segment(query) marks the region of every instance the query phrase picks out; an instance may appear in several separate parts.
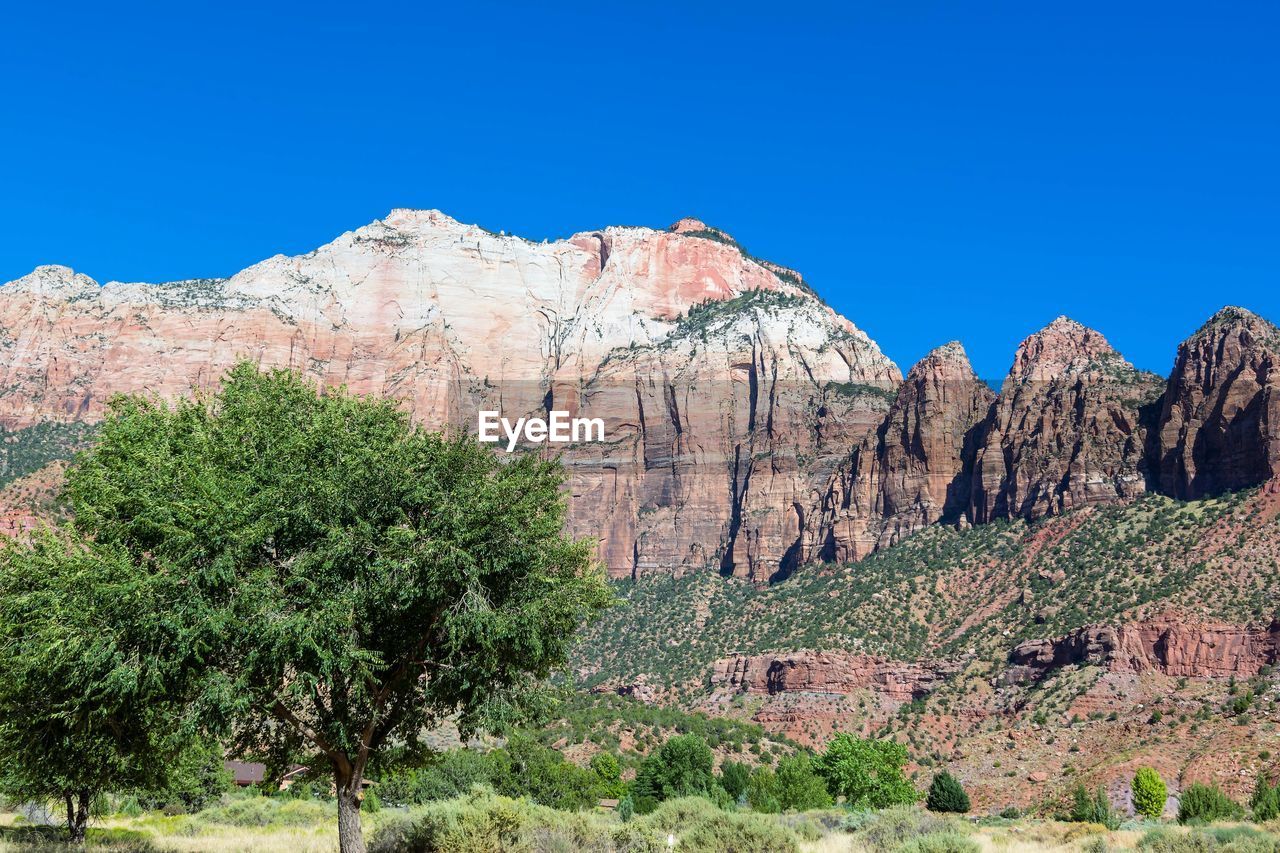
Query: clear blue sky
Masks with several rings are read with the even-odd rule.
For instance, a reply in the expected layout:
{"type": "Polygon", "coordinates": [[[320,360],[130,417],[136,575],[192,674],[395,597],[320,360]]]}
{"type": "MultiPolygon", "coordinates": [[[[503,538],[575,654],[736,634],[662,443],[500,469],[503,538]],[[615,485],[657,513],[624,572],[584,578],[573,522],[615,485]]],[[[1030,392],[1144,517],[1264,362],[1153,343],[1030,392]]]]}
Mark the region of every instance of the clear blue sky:
{"type": "Polygon", "coordinates": [[[270,254],[304,252],[397,207],[437,207],[460,219],[538,239],[608,224],[664,225],[693,214],[734,234],[750,251],[800,269],[833,305],[870,333],[905,368],[938,342],[960,338],[984,376],[1003,375],[1018,340],[1063,312],[1102,331],[1137,365],[1166,373],[1177,342],[1223,303],[1239,303],[1280,321],[1280,3],[864,3],[837,4],[419,3],[8,4],[0,21],[0,282],[44,263],[66,263],[100,280],[152,280],[227,275],[270,254]]]}

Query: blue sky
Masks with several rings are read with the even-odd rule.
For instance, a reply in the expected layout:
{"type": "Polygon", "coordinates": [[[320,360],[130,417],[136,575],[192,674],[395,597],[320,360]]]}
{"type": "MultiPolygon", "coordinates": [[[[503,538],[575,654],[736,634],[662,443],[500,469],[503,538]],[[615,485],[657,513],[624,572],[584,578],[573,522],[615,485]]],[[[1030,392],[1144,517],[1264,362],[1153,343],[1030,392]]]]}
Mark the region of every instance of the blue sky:
{"type": "Polygon", "coordinates": [[[462,220],[539,239],[609,224],[664,225],[693,214],[732,233],[753,253],[799,268],[833,305],[870,333],[904,369],[934,345],[958,337],[984,376],[1003,375],[1018,340],[1063,312],[1102,331],[1137,365],[1166,374],[1177,343],[1223,303],[1241,304],[1280,321],[1280,3],[1131,3],[559,4],[381,2],[368,4],[9,4],[0,20],[0,281],[44,263],[65,263],[101,280],[152,280],[226,275],[271,254],[304,252],[397,207],[437,207],[462,220]]]}

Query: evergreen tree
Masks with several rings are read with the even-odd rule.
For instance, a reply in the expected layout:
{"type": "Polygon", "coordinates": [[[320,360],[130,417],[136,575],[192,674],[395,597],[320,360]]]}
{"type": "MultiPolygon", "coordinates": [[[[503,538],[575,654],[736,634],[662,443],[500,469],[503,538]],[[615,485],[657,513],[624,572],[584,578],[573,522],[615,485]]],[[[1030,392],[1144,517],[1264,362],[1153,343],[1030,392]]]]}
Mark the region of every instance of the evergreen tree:
{"type": "Polygon", "coordinates": [[[960,814],[967,813],[971,807],[971,802],[961,783],[945,770],[935,775],[927,793],[926,804],[929,810],[941,813],[955,813],[960,814]]]}

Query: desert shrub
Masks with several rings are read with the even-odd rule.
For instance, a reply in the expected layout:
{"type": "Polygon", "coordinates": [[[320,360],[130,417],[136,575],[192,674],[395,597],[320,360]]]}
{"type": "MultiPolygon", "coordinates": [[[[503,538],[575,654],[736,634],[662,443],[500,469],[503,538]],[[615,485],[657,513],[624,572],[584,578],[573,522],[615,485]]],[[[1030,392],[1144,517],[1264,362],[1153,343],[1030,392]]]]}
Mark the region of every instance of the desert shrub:
{"type": "Polygon", "coordinates": [[[1138,848],[1146,853],[1278,853],[1280,849],[1280,836],[1247,826],[1197,828],[1187,832],[1181,832],[1171,829],[1158,829],[1147,833],[1138,843],[1138,848]]]}
{"type": "Polygon", "coordinates": [[[1239,819],[1243,817],[1244,811],[1241,806],[1232,800],[1217,786],[1197,783],[1189,786],[1181,793],[1178,817],[1180,823],[1210,823],[1217,820],[1239,819]]]}
{"type": "Polygon", "coordinates": [[[312,800],[289,800],[261,797],[246,797],[232,799],[222,805],[206,810],[191,818],[199,823],[251,828],[305,826],[311,826],[331,820],[336,816],[335,806],[312,800]]]}
{"type": "Polygon", "coordinates": [[[946,832],[955,828],[955,824],[949,820],[911,806],[898,805],[878,812],[862,812],[857,826],[852,830],[856,842],[871,850],[895,850],[907,843],[927,835],[946,832]]]}
{"type": "Polygon", "coordinates": [[[1143,767],[1138,769],[1131,783],[1132,798],[1135,810],[1138,815],[1151,819],[1158,819],[1163,812],[1168,795],[1166,783],[1154,769],[1149,767],[1143,767]]]}
{"type": "Polygon", "coordinates": [[[652,814],[633,822],[641,830],[664,845],[668,833],[677,837],[677,849],[694,853],[718,853],[731,850],[737,853],[793,853],[799,849],[798,836],[774,819],[755,814],[730,812],[717,808],[708,800],[698,797],[684,797],[663,802],[652,814]]]}
{"type": "Polygon", "coordinates": [[[971,807],[970,800],[959,781],[945,770],[934,776],[926,797],[926,805],[930,811],[945,813],[967,813],[971,807]]]}
{"type": "Polygon", "coordinates": [[[897,853],[979,853],[980,847],[974,840],[959,832],[953,831],[944,831],[926,834],[913,839],[897,848],[897,853]]]}

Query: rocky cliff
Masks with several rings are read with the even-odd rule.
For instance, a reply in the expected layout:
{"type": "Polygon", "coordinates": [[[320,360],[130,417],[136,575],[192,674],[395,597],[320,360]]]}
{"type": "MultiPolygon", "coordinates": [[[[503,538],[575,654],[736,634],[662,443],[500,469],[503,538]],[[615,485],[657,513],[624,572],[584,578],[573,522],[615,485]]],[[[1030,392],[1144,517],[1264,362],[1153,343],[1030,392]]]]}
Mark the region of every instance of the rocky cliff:
{"type": "Polygon", "coordinates": [[[969,515],[974,524],[1011,516],[1032,519],[1094,504],[1109,504],[1130,500],[1146,490],[1146,433],[1142,410],[1158,398],[1165,384],[1159,377],[1136,370],[1118,354],[1100,334],[1062,316],[1020,345],[999,397],[983,430],[985,438],[975,457],[969,515]]]}
{"type": "Polygon", "coordinates": [[[572,532],[598,539],[601,555],[614,575],[710,567],[763,580],[793,555],[809,496],[849,448],[883,417],[883,393],[901,381],[898,370],[861,331],[819,301],[795,273],[751,257],[723,233],[686,219],[674,231],[614,227],[540,244],[462,224],[436,211],[399,210],[303,256],[270,258],[225,280],[197,280],[158,284],[97,283],[64,267],[45,267],[0,289],[0,424],[11,431],[46,421],[96,420],[117,392],[173,397],[210,386],[238,357],[298,369],[327,384],[397,397],[427,426],[474,430],[478,409],[498,409],[510,419],[558,409],[607,420],[607,442],[569,447],[572,532]]]}
{"type": "Polygon", "coordinates": [[[1280,472],[1280,329],[1245,309],[1230,307],[1221,310],[1180,347],[1163,403],[1155,452],[1160,486],[1164,493],[1187,499],[1258,484],[1280,472]]]}
{"type": "Polygon", "coordinates": [[[857,560],[876,549],[892,545],[913,532],[941,520],[960,521],[968,505],[973,454],[995,395],[975,374],[961,345],[954,341],[931,352],[910,370],[880,426],[857,446],[848,460],[837,469],[823,490],[806,536],[806,558],[842,561],[857,560]]]}
{"type": "Polygon", "coordinates": [[[1088,663],[1104,666],[1108,671],[1139,673],[1155,672],[1177,677],[1249,679],[1280,660],[1280,621],[1259,631],[1238,625],[1189,621],[1172,618],[1158,619],[1117,626],[1088,626],[1056,638],[1030,641],[1016,646],[1010,653],[1006,680],[1012,682],[1036,680],[1063,666],[1088,663]]]}
{"type": "Polygon", "coordinates": [[[783,655],[735,656],[715,661],[710,677],[711,690],[724,688],[734,692],[758,694],[807,693],[849,694],[859,689],[869,689],[897,702],[908,702],[926,695],[959,668],[951,664],[933,665],[893,661],[873,656],[844,652],[800,651],[783,655]]]}

